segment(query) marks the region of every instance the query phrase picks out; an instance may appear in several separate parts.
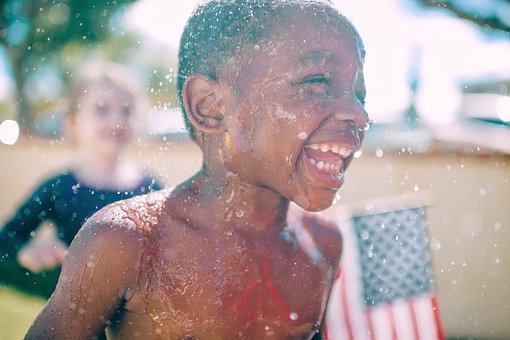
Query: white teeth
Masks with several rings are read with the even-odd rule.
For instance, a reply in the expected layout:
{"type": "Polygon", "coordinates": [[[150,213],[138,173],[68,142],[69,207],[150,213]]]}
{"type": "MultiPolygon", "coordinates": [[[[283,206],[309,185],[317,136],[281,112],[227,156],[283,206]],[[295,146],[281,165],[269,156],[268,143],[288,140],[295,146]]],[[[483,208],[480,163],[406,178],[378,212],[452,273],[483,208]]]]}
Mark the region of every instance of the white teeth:
{"type": "Polygon", "coordinates": [[[338,152],[344,157],[348,157],[352,152],[352,150],[348,148],[345,145],[342,149],[341,147],[341,151],[338,152]]]}
{"type": "Polygon", "coordinates": [[[345,145],[340,144],[328,143],[323,143],[319,144],[312,144],[308,146],[310,148],[314,150],[319,150],[323,152],[327,152],[330,151],[343,157],[344,158],[350,156],[353,151],[352,148],[349,147],[345,145]]]}
{"type": "Polygon", "coordinates": [[[318,169],[324,172],[332,174],[339,174],[341,170],[341,166],[339,164],[335,164],[322,161],[317,162],[315,159],[309,159],[309,160],[311,164],[315,166],[318,169]]]}

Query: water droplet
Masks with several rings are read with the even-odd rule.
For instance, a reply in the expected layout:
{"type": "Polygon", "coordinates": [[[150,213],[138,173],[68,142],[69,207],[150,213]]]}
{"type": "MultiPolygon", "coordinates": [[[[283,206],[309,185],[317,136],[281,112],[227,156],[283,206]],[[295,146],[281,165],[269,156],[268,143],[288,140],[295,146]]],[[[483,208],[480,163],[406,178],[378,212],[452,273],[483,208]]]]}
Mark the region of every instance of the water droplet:
{"type": "Polygon", "coordinates": [[[441,248],[441,243],[440,241],[436,239],[432,239],[431,242],[431,248],[435,250],[440,250],[441,248]]]}
{"type": "Polygon", "coordinates": [[[305,140],[308,136],[306,132],[300,132],[298,135],[298,139],[301,140],[305,140]]]}
{"type": "Polygon", "coordinates": [[[341,199],[341,195],[339,191],[338,190],[335,194],[334,201],[333,199],[333,204],[337,204],[341,199]]]}
{"type": "Polygon", "coordinates": [[[296,320],[298,319],[298,314],[294,312],[291,312],[289,316],[291,320],[295,321],[296,320]]]}
{"type": "Polygon", "coordinates": [[[243,210],[239,210],[237,211],[236,212],[236,216],[240,218],[244,216],[244,212],[243,210]]]}
{"type": "Polygon", "coordinates": [[[340,180],[344,180],[345,178],[345,174],[342,172],[341,172],[337,174],[336,173],[335,177],[340,180]]]}

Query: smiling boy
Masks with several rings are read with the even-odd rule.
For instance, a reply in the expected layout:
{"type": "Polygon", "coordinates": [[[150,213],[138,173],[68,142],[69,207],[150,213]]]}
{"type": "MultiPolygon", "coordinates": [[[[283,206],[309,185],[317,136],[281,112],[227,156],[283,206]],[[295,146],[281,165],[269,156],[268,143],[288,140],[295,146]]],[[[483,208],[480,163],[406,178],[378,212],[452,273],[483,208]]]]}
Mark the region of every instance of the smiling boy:
{"type": "Polygon", "coordinates": [[[319,331],[341,250],[341,238],[333,225],[309,214],[293,213],[288,219],[289,201],[309,211],[320,211],[330,206],[344,179],[344,174],[363,138],[368,118],[363,106],[365,91],[363,72],[364,49],[360,38],[353,26],[326,1],[217,0],[204,3],[195,10],[182,35],[179,57],[178,92],[193,135],[205,155],[202,170],[172,191],[163,191],[113,204],[94,215],[84,226],[70,248],[57,289],[27,334],[28,339],[90,338],[106,327],[109,338],[212,339],[310,339],[319,331]]]}

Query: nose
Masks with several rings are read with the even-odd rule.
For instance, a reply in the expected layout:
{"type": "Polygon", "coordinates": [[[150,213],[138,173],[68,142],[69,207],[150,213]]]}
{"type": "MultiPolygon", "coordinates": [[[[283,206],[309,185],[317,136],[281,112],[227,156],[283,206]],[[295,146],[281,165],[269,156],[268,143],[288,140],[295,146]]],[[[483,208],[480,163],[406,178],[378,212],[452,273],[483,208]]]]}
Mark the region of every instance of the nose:
{"type": "Polygon", "coordinates": [[[349,121],[354,124],[355,128],[361,131],[367,131],[373,123],[369,118],[369,116],[363,105],[353,92],[343,91],[340,97],[336,102],[333,115],[333,119],[340,121],[349,121]]]}
{"type": "Polygon", "coordinates": [[[115,127],[119,129],[126,129],[129,123],[129,117],[125,116],[127,115],[122,112],[120,112],[114,111],[116,112],[112,112],[109,116],[109,122],[110,126],[115,127]]]}

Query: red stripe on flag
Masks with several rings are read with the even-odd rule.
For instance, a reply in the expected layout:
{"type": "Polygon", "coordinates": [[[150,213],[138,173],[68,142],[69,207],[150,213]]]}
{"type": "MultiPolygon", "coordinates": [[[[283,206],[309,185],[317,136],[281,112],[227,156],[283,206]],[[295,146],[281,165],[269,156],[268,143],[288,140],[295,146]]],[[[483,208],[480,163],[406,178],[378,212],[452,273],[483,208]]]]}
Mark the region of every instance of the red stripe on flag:
{"type": "Polygon", "coordinates": [[[339,265],[335,274],[334,281],[334,282],[340,278],[342,271],[342,265],[339,265]]]}
{"type": "Polygon", "coordinates": [[[439,308],[437,298],[435,294],[432,294],[430,298],[433,312],[436,329],[437,335],[438,340],[444,340],[445,338],[444,332],[443,332],[441,320],[439,312],[439,308]]]}
{"type": "Polygon", "coordinates": [[[395,318],[393,311],[393,305],[392,303],[388,303],[388,305],[386,309],[388,312],[388,316],[390,321],[391,335],[392,339],[396,340],[398,338],[397,335],[396,325],[395,318]]]}
{"type": "Polygon", "coordinates": [[[329,340],[329,327],[330,329],[329,323],[326,323],[323,328],[323,340],[329,340]]]}
{"type": "Polygon", "coordinates": [[[346,290],[347,283],[344,275],[343,274],[340,278],[341,293],[342,307],[344,318],[344,323],[347,329],[346,330],[348,337],[348,339],[352,340],[353,338],[353,333],[352,326],[350,318],[350,313],[349,306],[347,298],[347,288],[346,290]]]}

